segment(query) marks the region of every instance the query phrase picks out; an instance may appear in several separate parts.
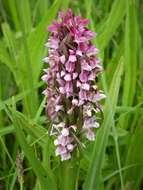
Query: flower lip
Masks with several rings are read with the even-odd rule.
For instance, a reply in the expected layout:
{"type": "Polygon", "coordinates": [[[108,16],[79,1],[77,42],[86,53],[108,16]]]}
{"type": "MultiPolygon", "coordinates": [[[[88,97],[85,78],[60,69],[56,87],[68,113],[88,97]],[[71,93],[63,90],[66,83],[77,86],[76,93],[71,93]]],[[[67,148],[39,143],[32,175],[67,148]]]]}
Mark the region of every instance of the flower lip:
{"type": "Polygon", "coordinates": [[[67,81],[71,81],[72,79],[70,74],[66,74],[64,77],[64,80],[67,81]]]}
{"type": "Polygon", "coordinates": [[[69,58],[70,63],[71,62],[75,62],[77,59],[75,55],[70,55],[69,58]]]}
{"type": "Polygon", "coordinates": [[[64,128],[61,132],[62,135],[64,136],[68,136],[69,134],[69,130],[66,128],[64,128]]]}

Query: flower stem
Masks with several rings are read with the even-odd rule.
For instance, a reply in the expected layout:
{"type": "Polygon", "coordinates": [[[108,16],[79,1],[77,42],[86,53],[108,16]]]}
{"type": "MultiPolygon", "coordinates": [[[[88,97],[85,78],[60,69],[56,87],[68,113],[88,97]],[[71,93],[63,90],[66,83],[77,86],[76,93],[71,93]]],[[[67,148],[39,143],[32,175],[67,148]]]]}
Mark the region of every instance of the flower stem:
{"type": "Polygon", "coordinates": [[[69,161],[65,161],[61,163],[61,174],[60,178],[61,178],[60,182],[61,190],[75,190],[76,188],[76,183],[77,171],[77,167],[75,163],[77,161],[73,160],[67,160],[69,161]]]}

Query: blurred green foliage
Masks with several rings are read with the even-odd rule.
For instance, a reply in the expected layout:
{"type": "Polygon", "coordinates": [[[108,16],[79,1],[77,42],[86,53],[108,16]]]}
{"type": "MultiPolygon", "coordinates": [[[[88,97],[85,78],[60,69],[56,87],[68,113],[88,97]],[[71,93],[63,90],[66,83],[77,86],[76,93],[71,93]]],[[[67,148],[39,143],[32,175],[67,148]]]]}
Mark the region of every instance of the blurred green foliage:
{"type": "Polygon", "coordinates": [[[142,23],[143,13],[143,2],[139,0],[67,0],[63,1],[59,0],[54,1],[50,0],[0,0],[0,189],[9,190],[62,190],[60,168],[60,159],[54,156],[54,148],[51,139],[48,135],[49,122],[45,116],[43,95],[41,95],[44,85],[40,78],[42,74],[43,63],[42,59],[47,52],[44,48],[44,44],[48,37],[47,27],[56,16],[59,10],[67,10],[67,8],[72,8],[75,14],[79,14],[90,19],[90,28],[98,34],[94,42],[100,50],[100,56],[103,61],[104,72],[100,77],[100,84],[104,90],[107,96],[104,107],[104,119],[101,127],[97,133],[97,137],[95,143],[88,143],[83,153],[81,160],[77,162],[78,172],[76,190],[143,190],[143,151],[142,147],[143,141],[143,35],[143,27],[142,23]]]}

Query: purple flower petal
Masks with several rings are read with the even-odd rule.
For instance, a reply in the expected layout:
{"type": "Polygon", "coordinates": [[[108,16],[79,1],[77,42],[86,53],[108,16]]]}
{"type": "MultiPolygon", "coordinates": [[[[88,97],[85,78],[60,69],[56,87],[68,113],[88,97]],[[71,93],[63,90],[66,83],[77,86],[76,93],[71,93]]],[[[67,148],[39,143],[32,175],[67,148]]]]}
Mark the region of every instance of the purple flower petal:
{"type": "Polygon", "coordinates": [[[63,128],[61,132],[62,135],[65,136],[69,136],[69,132],[68,128],[63,128]]]}
{"type": "Polygon", "coordinates": [[[71,151],[69,152],[73,151],[73,150],[75,146],[72,144],[68,144],[67,147],[68,151],[71,151]]]}
{"type": "Polygon", "coordinates": [[[61,63],[64,64],[66,59],[65,56],[66,55],[62,55],[60,58],[61,63]]]}
{"type": "Polygon", "coordinates": [[[88,76],[89,72],[87,71],[82,71],[79,76],[81,82],[85,82],[85,84],[88,80],[88,76]]]}
{"type": "Polygon", "coordinates": [[[90,87],[91,86],[87,83],[83,83],[81,86],[82,89],[88,91],[89,91],[90,87]]]}
{"type": "Polygon", "coordinates": [[[65,67],[66,65],[66,70],[69,72],[73,72],[75,68],[75,63],[73,62],[67,61],[65,67]]]}
{"type": "Polygon", "coordinates": [[[86,136],[88,140],[93,141],[95,140],[95,135],[93,131],[89,129],[88,129],[86,133],[86,136]]]}
{"type": "Polygon", "coordinates": [[[81,68],[82,70],[91,71],[92,69],[92,67],[85,61],[87,60],[81,60],[81,68]]]}
{"type": "Polygon", "coordinates": [[[67,81],[71,81],[72,79],[70,74],[66,74],[64,77],[64,80],[67,81]]]}
{"type": "Polygon", "coordinates": [[[90,117],[85,119],[83,128],[88,128],[86,129],[93,128],[99,128],[99,124],[95,119],[94,117],[90,117]]]}
{"type": "Polygon", "coordinates": [[[69,153],[64,153],[66,154],[62,154],[61,157],[61,161],[68,160],[71,158],[71,154],[69,153]]]}
{"type": "Polygon", "coordinates": [[[58,146],[55,152],[56,156],[66,154],[67,153],[67,149],[63,146],[58,146]]]}
{"type": "Polygon", "coordinates": [[[87,92],[84,90],[80,90],[79,93],[79,99],[82,100],[87,100],[88,96],[87,97],[87,92]]]}
{"type": "Polygon", "coordinates": [[[69,62],[75,62],[77,59],[75,55],[70,55],[69,58],[69,62]]]}

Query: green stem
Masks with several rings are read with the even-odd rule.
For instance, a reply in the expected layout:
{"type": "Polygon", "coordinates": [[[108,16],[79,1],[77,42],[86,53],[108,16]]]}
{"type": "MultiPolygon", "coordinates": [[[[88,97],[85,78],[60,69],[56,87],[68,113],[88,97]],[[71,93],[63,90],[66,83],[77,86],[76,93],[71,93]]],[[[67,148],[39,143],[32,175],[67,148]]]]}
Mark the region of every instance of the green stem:
{"type": "Polygon", "coordinates": [[[60,188],[61,186],[60,190],[74,190],[76,189],[76,185],[77,169],[78,169],[76,165],[76,161],[74,160],[67,160],[69,161],[65,161],[61,163],[61,168],[60,183],[60,188]]]}
{"type": "Polygon", "coordinates": [[[20,181],[20,190],[24,190],[23,187],[23,181],[20,181]]]}

